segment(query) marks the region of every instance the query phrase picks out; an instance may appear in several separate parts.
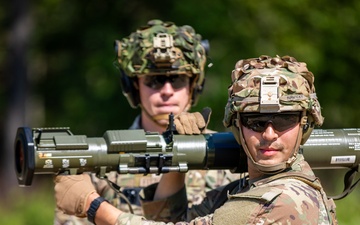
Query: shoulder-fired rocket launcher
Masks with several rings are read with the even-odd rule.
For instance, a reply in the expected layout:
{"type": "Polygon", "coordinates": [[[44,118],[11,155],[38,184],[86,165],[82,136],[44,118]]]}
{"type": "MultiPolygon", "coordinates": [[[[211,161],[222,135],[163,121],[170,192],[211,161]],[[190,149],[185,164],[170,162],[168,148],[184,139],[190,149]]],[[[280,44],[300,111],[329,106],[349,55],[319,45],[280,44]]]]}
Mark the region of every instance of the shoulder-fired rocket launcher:
{"type": "MultiPolygon", "coordinates": [[[[101,179],[107,172],[116,171],[120,174],[144,174],[153,173],[158,174],[170,172],[184,172],[195,169],[228,169],[238,173],[247,172],[246,155],[231,133],[225,132],[196,135],[181,135],[168,131],[162,134],[140,130],[107,130],[102,137],[88,137],[84,135],[74,135],[69,128],[40,128],[18,127],[15,142],[15,167],[19,186],[31,186],[33,174],[57,174],[61,173],[76,174],[87,172],[96,173],[101,179]]],[[[353,128],[349,129],[315,129],[306,143],[301,149],[305,158],[313,169],[349,169],[350,174],[346,178],[358,171],[360,160],[360,128],[353,128]]],[[[352,190],[351,184],[347,188],[352,190]]]]}

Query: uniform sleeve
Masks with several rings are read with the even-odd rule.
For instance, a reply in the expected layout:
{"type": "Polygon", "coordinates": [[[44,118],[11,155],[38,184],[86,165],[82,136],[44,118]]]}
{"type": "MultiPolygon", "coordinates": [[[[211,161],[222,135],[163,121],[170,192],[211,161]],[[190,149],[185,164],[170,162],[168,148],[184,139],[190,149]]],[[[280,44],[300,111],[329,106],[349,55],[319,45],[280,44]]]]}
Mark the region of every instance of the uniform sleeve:
{"type": "Polygon", "coordinates": [[[178,222],[174,223],[170,222],[166,223],[167,222],[159,222],[145,219],[144,217],[128,213],[122,213],[117,219],[117,221],[115,225],[195,225],[199,224],[204,225],[211,225],[213,224],[212,219],[212,214],[205,217],[199,217],[189,222],[178,222]]]}

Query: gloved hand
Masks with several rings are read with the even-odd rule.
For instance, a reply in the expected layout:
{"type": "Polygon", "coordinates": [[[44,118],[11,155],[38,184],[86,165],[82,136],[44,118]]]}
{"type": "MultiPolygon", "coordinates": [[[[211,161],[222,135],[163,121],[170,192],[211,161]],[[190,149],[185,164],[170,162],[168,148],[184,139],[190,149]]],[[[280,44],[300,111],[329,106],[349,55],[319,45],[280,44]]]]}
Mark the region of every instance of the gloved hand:
{"type": "Polygon", "coordinates": [[[174,117],[174,123],[176,127],[177,132],[180,134],[200,134],[205,131],[210,119],[211,113],[211,108],[207,107],[203,109],[201,113],[197,112],[194,113],[184,112],[174,117]]]}
{"type": "Polygon", "coordinates": [[[86,217],[87,215],[85,207],[88,196],[96,191],[94,187],[88,174],[82,174],[80,175],[60,175],[56,176],[54,181],[55,183],[55,195],[57,207],[61,210],[66,214],[71,215],[75,215],[79,217],[86,217]]]}

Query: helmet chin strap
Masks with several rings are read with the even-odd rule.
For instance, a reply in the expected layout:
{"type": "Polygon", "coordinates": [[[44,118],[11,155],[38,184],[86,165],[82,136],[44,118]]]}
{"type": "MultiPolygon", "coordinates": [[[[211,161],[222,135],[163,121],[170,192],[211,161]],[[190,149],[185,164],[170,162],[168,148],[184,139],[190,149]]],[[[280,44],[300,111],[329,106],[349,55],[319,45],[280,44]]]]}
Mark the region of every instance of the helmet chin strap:
{"type": "MultiPolygon", "coordinates": [[[[267,165],[261,164],[255,161],[253,157],[250,153],[243,135],[242,131],[241,129],[239,133],[240,137],[240,141],[244,150],[251,162],[258,171],[265,174],[274,174],[282,171],[286,169],[291,167],[291,165],[295,162],[298,151],[300,146],[301,138],[302,140],[303,128],[306,123],[307,123],[307,119],[306,112],[304,111],[300,122],[300,126],[296,141],[295,147],[294,147],[292,155],[287,161],[272,165],[267,165]]],[[[237,119],[239,128],[240,126],[241,128],[241,121],[239,117],[240,115],[238,112],[238,117],[237,119]]]]}

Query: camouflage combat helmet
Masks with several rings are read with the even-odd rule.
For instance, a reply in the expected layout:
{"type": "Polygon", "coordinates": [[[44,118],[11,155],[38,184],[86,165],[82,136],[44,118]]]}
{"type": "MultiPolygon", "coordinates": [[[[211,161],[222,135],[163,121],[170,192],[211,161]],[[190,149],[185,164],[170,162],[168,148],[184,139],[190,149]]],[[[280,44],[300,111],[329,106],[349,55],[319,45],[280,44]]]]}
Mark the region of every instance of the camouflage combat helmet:
{"type": "Polygon", "coordinates": [[[190,77],[191,84],[190,88],[191,92],[191,105],[195,105],[202,90],[204,83],[204,69],[206,61],[206,56],[208,49],[208,42],[202,39],[200,35],[196,33],[192,27],[187,25],[181,26],[177,26],[171,22],[164,22],[160,20],[150,20],[146,26],[142,27],[120,41],[115,41],[115,48],[117,55],[115,64],[120,70],[122,74],[122,84],[123,92],[132,107],[136,108],[140,103],[138,91],[136,87],[136,79],[138,76],[151,75],[159,75],[184,74],[190,77]]]}
{"type": "MultiPolygon", "coordinates": [[[[324,119],[321,114],[321,109],[316,94],[314,84],[314,76],[312,72],[308,71],[306,64],[302,62],[298,62],[295,58],[289,56],[279,57],[260,56],[259,58],[253,58],[245,60],[241,60],[236,63],[235,68],[232,72],[232,83],[229,87],[228,92],[228,101],[225,108],[225,113],[223,122],[225,127],[231,127],[238,142],[244,145],[242,138],[242,132],[238,129],[240,128],[239,113],[253,112],[264,113],[275,113],[287,111],[303,111],[301,122],[302,129],[298,137],[300,144],[304,144],[310,135],[315,125],[321,126],[324,119]]],[[[270,171],[275,168],[269,168],[270,171]]]]}

